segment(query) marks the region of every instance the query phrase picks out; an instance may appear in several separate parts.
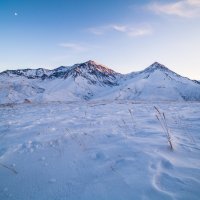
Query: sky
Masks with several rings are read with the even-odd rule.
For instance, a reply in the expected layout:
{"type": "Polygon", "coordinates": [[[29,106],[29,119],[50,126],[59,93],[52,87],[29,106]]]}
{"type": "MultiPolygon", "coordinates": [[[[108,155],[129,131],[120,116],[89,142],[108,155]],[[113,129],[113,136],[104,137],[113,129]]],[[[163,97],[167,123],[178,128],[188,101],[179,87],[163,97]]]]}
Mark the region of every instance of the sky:
{"type": "Polygon", "coordinates": [[[156,61],[161,63],[181,75],[186,76],[192,79],[200,80],[200,0],[0,0],[0,72],[8,69],[31,68],[37,68],[41,67],[52,69],[62,65],[69,66],[89,60],[93,60],[107,66],[120,73],[127,73],[142,70],[156,61]]]}

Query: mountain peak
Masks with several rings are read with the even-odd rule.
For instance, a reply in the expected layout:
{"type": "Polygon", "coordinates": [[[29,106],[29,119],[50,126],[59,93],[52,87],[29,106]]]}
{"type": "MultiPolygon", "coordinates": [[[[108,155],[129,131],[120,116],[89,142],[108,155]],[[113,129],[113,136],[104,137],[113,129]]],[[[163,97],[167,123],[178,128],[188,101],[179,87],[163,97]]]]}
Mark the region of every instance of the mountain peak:
{"type": "Polygon", "coordinates": [[[153,72],[157,70],[164,71],[172,71],[168,69],[165,65],[158,63],[160,62],[155,62],[152,64],[143,71],[148,72],[153,72]]]}
{"type": "Polygon", "coordinates": [[[153,68],[162,69],[168,69],[166,66],[158,62],[155,62],[149,66],[149,68],[153,68]]]}
{"type": "Polygon", "coordinates": [[[89,60],[85,62],[85,64],[96,65],[98,65],[95,61],[91,60],[89,60]]]}
{"type": "Polygon", "coordinates": [[[79,71],[83,71],[91,73],[95,72],[102,73],[103,76],[103,74],[106,75],[110,75],[119,74],[117,73],[113,70],[103,65],[99,64],[96,62],[92,60],[90,60],[83,63],[77,64],[76,63],[73,67],[73,69],[77,70],[78,69],[79,71]]]}
{"type": "Polygon", "coordinates": [[[102,65],[96,63],[95,61],[89,60],[89,61],[82,63],[76,64],[69,68],[69,70],[65,73],[64,78],[71,77],[72,77],[77,80],[78,80],[79,77],[86,79],[90,84],[97,84],[103,86],[107,85],[112,86],[117,85],[117,81],[118,73],[102,65]]]}

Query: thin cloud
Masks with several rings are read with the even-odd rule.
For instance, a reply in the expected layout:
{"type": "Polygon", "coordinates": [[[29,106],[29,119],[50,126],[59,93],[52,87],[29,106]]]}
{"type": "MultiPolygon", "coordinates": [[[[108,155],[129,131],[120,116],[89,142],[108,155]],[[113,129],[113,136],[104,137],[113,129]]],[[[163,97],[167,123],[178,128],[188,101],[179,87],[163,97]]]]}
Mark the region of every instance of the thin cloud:
{"type": "Polygon", "coordinates": [[[178,1],[170,3],[161,3],[155,2],[148,5],[147,8],[157,14],[173,15],[175,16],[188,18],[192,18],[199,17],[200,15],[200,0],[180,0],[182,1],[178,1]]]}
{"type": "Polygon", "coordinates": [[[106,31],[105,27],[95,27],[87,29],[87,31],[95,35],[103,35],[106,31]]]}
{"type": "Polygon", "coordinates": [[[111,25],[110,28],[116,31],[121,32],[127,32],[128,27],[124,25],[111,25]]]}
{"type": "Polygon", "coordinates": [[[128,34],[129,36],[133,37],[137,37],[142,36],[151,35],[153,32],[152,28],[148,27],[142,27],[138,28],[135,28],[129,31],[128,34]]]}
{"type": "Polygon", "coordinates": [[[127,26],[121,25],[107,25],[105,26],[93,27],[88,29],[89,32],[96,35],[103,35],[108,32],[113,31],[122,32],[126,32],[127,28],[127,26]]]}
{"type": "Polygon", "coordinates": [[[59,46],[62,47],[66,48],[70,50],[73,50],[79,52],[85,51],[88,49],[84,46],[76,43],[60,43],[59,46]]]}
{"type": "Polygon", "coordinates": [[[125,34],[126,35],[132,37],[136,37],[148,35],[152,34],[153,31],[151,27],[149,26],[139,26],[123,25],[113,24],[111,25],[103,26],[90,28],[87,30],[91,33],[97,35],[103,35],[109,32],[113,32],[112,31],[125,34]]]}

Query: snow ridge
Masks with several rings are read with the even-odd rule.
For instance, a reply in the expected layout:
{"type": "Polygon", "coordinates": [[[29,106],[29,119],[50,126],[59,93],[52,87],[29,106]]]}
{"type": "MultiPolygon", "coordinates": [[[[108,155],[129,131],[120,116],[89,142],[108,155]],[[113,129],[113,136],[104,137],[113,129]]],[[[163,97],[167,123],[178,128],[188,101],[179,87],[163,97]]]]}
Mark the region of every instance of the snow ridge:
{"type": "Polygon", "coordinates": [[[142,71],[123,75],[91,60],[84,63],[76,64],[70,67],[61,66],[53,70],[49,70],[41,68],[35,69],[6,70],[0,74],[0,103],[16,103],[23,102],[28,99],[30,102],[63,101],[67,101],[97,99],[120,99],[156,101],[170,100],[177,101],[183,100],[190,101],[200,101],[200,85],[198,81],[193,81],[187,78],[181,76],[172,71],[165,66],[157,62],[154,63],[142,71]]]}

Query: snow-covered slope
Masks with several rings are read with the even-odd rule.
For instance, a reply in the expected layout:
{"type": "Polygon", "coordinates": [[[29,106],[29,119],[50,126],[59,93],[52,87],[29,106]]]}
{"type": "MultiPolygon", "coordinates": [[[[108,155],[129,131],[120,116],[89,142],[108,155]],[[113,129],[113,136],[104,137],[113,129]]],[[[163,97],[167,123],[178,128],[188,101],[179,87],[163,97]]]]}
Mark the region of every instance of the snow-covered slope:
{"type": "Polygon", "coordinates": [[[101,65],[97,64],[93,61],[89,61],[87,62],[73,65],[72,67],[66,67],[62,66],[53,70],[36,69],[31,71],[30,69],[20,70],[10,70],[0,73],[0,103],[9,103],[24,102],[25,98],[31,101],[41,102],[48,101],[71,101],[84,99],[87,100],[100,93],[104,90],[108,90],[117,85],[118,78],[120,75],[112,70],[105,67],[101,65]]]}
{"type": "Polygon", "coordinates": [[[164,66],[156,62],[144,70],[139,72],[128,74],[125,81],[121,84],[120,91],[115,91],[115,98],[120,99],[124,99],[147,100],[200,100],[200,85],[196,82],[184,77],[182,77],[164,66]]]}
{"type": "Polygon", "coordinates": [[[200,86],[199,82],[185,78],[173,72],[164,66],[156,62],[147,68],[145,70],[124,75],[117,73],[110,69],[98,64],[93,61],[89,61],[84,63],[78,64],[68,67],[61,66],[53,70],[49,70],[41,68],[37,69],[9,70],[0,73],[0,103],[14,103],[23,102],[28,100],[36,102],[57,101],[68,101],[96,99],[122,99],[145,100],[200,100],[200,86]]]}

